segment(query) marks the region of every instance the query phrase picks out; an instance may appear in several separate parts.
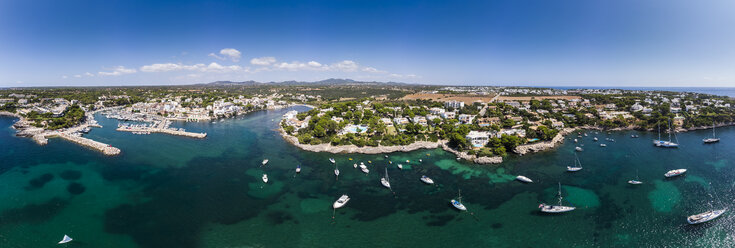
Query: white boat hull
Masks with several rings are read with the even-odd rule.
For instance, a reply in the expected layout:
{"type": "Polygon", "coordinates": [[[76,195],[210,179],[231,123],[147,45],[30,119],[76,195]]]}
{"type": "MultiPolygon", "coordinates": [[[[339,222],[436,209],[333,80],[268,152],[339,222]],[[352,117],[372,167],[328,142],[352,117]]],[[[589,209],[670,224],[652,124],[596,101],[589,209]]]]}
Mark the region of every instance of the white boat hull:
{"type": "Polygon", "coordinates": [[[434,182],[431,178],[424,176],[420,179],[420,180],[425,183],[428,184],[434,184],[434,182]]]}
{"type": "Polygon", "coordinates": [[[390,184],[385,178],[381,178],[381,184],[385,187],[389,189],[391,188],[390,184]]]}
{"type": "Polygon", "coordinates": [[[726,209],[720,209],[722,210],[717,210],[709,211],[695,215],[689,216],[686,221],[690,224],[699,224],[707,222],[716,219],[726,211],[726,209]]]}
{"type": "Polygon", "coordinates": [[[665,177],[669,178],[679,176],[685,174],[687,170],[685,169],[678,169],[676,170],[672,170],[665,173],[665,177]]]}
{"type": "Polygon", "coordinates": [[[634,185],[639,185],[643,183],[643,182],[635,180],[629,180],[628,183],[634,185]]]}
{"type": "Polygon", "coordinates": [[[538,207],[540,208],[542,212],[547,213],[561,213],[568,212],[572,211],[576,209],[576,207],[565,206],[553,205],[542,204],[538,207]]]}
{"type": "Polygon", "coordinates": [[[460,202],[453,199],[453,200],[450,201],[453,207],[454,207],[459,210],[464,211],[466,211],[467,210],[465,206],[460,202]]]}
{"type": "Polygon", "coordinates": [[[533,182],[530,178],[520,175],[516,177],[516,180],[527,183],[531,183],[533,182]]]}
{"type": "Polygon", "coordinates": [[[569,172],[576,172],[582,170],[582,167],[569,167],[568,165],[567,170],[569,172]]]}
{"type": "Polygon", "coordinates": [[[347,195],[342,195],[338,200],[333,203],[333,208],[335,209],[340,208],[345,206],[350,199],[347,195]]]}

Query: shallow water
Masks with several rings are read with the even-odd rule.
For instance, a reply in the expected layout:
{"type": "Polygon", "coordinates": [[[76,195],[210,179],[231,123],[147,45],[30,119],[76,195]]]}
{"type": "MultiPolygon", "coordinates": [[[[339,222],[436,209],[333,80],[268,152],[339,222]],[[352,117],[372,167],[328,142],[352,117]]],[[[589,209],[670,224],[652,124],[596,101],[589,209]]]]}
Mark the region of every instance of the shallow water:
{"type": "Polygon", "coordinates": [[[140,135],[114,131],[118,121],[97,117],[104,128],[92,130],[88,137],[119,147],[123,152],[117,157],[106,157],[97,152],[57,139],[51,139],[47,146],[38,146],[29,139],[13,137],[12,118],[0,118],[0,241],[3,247],[51,247],[66,234],[76,239],[69,247],[411,247],[443,247],[447,245],[478,247],[600,247],[623,246],[652,247],[732,247],[734,220],[730,212],[710,224],[687,226],[684,217],[713,208],[733,207],[735,127],[717,129],[722,140],[719,144],[703,145],[700,139],[711,132],[705,130],[679,134],[680,149],[662,149],[651,146],[652,133],[624,132],[591,134],[581,139],[586,151],[579,153],[584,170],[569,174],[564,168],[573,162],[574,144],[571,136],[556,150],[522,156],[509,156],[502,165],[478,165],[455,161],[454,156],[439,149],[390,154],[387,159],[380,155],[306,153],[284,142],[274,130],[281,115],[290,109],[260,112],[216,123],[174,123],[191,131],[208,133],[208,138],[202,140],[158,134],[140,135]],[[575,212],[554,216],[540,214],[536,207],[542,202],[553,203],[560,181],[565,203],[579,207],[575,212]],[[460,189],[468,212],[456,212],[449,203],[460,189]],[[348,194],[352,199],[345,208],[333,211],[330,204],[342,194],[348,194]],[[687,176],[665,180],[663,173],[676,168],[688,168],[687,176]],[[379,181],[387,164],[393,192],[381,186],[379,181]],[[364,161],[371,171],[367,176],[351,165],[364,161]],[[335,157],[341,173],[337,180],[328,157],[335,157]],[[535,183],[525,184],[512,180],[519,174],[530,177],[535,183]],[[436,184],[431,186],[418,181],[422,174],[433,178],[436,184]],[[625,183],[637,175],[644,184],[635,186],[625,183]],[[270,180],[266,186],[261,181],[262,173],[267,173],[270,180]],[[303,171],[297,175],[294,170],[299,163],[303,171]],[[264,158],[271,160],[265,167],[260,165],[264,158]],[[632,133],[640,134],[640,139],[629,138],[632,133]],[[397,169],[397,163],[405,164],[404,170],[397,169]]]}

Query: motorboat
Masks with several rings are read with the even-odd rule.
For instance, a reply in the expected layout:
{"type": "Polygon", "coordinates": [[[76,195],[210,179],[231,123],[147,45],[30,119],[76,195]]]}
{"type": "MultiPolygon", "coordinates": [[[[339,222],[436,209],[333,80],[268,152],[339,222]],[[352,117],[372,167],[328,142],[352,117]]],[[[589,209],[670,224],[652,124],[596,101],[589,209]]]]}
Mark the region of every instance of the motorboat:
{"type": "Polygon", "coordinates": [[[580,147],[578,146],[574,148],[576,149],[575,150],[579,152],[582,152],[584,150],[580,147]]]}
{"type": "Polygon", "coordinates": [[[532,183],[533,181],[529,178],[525,176],[519,175],[516,178],[516,180],[526,183],[532,183]]]}
{"type": "Polygon", "coordinates": [[[606,147],[607,145],[603,143],[602,144],[601,142],[600,147],[606,147]]]}
{"type": "Polygon", "coordinates": [[[427,184],[434,184],[434,181],[430,178],[424,175],[421,175],[423,176],[419,179],[423,182],[427,184]]]}
{"type": "Polygon", "coordinates": [[[347,203],[350,199],[349,196],[345,195],[342,195],[338,200],[333,203],[333,208],[335,209],[340,208],[347,204],[347,203]]]}
{"type": "Polygon", "coordinates": [[[353,163],[353,167],[356,168],[359,166],[355,163],[354,165],[353,163]]]}
{"type": "Polygon", "coordinates": [[[263,174],[262,176],[262,180],[265,184],[266,183],[268,182],[268,178],[267,174],[263,174]]]}
{"type": "Polygon", "coordinates": [[[576,207],[566,206],[562,205],[562,201],[561,188],[559,183],[558,196],[558,205],[545,204],[545,203],[540,204],[539,207],[543,213],[562,213],[572,211],[576,209],[576,207]]]}
{"type": "Polygon", "coordinates": [[[362,172],[367,173],[365,174],[369,173],[369,171],[365,165],[366,164],[362,163],[358,166],[361,168],[362,172]]]}
{"type": "Polygon", "coordinates": [[[301,172],[301,168],[299,164],[298,166],[297,164],[296,173],[300,173],[301,172]]]}
{"type": "Polygon", "coordinates": [[[575,138],[574,141],[576,143],[579,141],[575,138]]]}
{"type": "Polygon", "coordinates": [[[262,165],[266,165],[269,161],[268,159],[264,159],[262,162],[262,165]]]}
{"type": "Polygon", "coordinates": [[[462,211],[466,211],[467,209],[461,202],[461,191],[458,192],[458,197],[455,201],[455,199],[452,199],[450,202],[454,208],[455,208],[462,211]]]}
{"type": "Polygon", "coordinates": [[[671,170],[666,173],[665,172],[665,177],[669,178],[672,177],[683,175],[685,172],[686,174],[687,169],[677,169],[675,170],[671,170]]]}
{"type": "Polygon", "coordinates": [[[329,161],[332,163],[336,163],[335,159],[333,158],[329,158],[329,161]]]}
{"type": "Polygon", "coordinates": [[[403,165],[399,163],[398,165],[397,163],[397,167],[400,169],[403,169],[403,165]]]}
{"type": "Polygon", "coordinates": [[[64,235],[61,241],[58,242],[58,244],[63,244],[71,242],[73,239],[67,235],[64,235]]]}
{"type": "Polygon", "coordinates": [[[636,180],[629,180],[628,183],[634,185],[638,185],[643,184],[643,182],[636,180]]]}
{"type": "Polygon", "coordinates": [[[718,210],[713,210],[698,214],[690,216],[686,219],[689,224],[699,224],[707,222],[715,219],[722,215],[722,214],[726,212],[727,209],[722,209],[718,210]]]}
{"type": "Polygon", "coordinates": [[[598,141],[598,139],[599,138],[595,137],[594,136],[593,141],[598,141]]]}

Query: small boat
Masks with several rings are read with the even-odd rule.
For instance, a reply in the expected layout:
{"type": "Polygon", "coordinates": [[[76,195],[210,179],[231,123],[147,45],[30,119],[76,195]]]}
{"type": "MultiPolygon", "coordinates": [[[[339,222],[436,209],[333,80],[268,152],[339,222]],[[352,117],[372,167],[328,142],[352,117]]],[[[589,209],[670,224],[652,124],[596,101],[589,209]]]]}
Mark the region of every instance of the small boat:
{"type": "Polygon", "coordinates": [[[640,136],[636,135],[631,135],[631,138],[637,138],[640,136]]]}
{"type": "Polygon", "coordinates": [[[611,142],[615,142],[615,140],[614,139],[610,139],[611,142]]]}
{"type": "Polygon", "coordinates": [[[425,183],[428,184],[434,184],[434,181],[430,178],[424,175],[423,174],[420,180],[425,183]]]}
{"type": "Polygon", "coordinates": [[[349,162],[350,161],[354,160],[352,158],[348,158],[349,162]]]}
{"type": "Polygon", "coordinates": [[[382,177],[380,181],[383,186],[389,189],[391,189],[390,183],[389,180],[387,171],[387,167],[386,166],[385,173],[385,177],[382,177]]]}
{"type": "Polygon", "coordinates": [[[365,163],[361,163],[359,167],[361,168],[362,172],[367,173],[365,174],[369,173],[369,171],[365,165],[363,164],[365,163]]]}
{"type": "Polygon", "coordinates": [[[406,163],[410,163],[410,160],[406,160],[406,163]]]}
{"type": "Polygon", "coordinates": [[[371,164],[373,162],[369,161],[367,162],[371,164]]]}
{"type": "Polygon", "coordinates": [[[345,195],[342,195],[338,200],[333,203],[333,208],[335,209],[340,208],[347,204],[347,203],[350,199],[349,196],[345,195]]]}
{"type": "Polygon", "coordinates": [[[397,164],[397,166],[399,169],[403,169],[403,165],[401,164],[397,164]]]}
{"type": "Polygon", "coordinates": [[[449,202],[453,205],[452,206],[459,210],[464,211],[468,210],[467,209],[461,202],[461,189],[458,193],[458,198],[456,199],[457,200],[453,199],[449,202]]]}
{"type": "Polygon", "coordinates": [[[573,172],[580,171],[582,169],[581,162],[578,158],[575,152],[575,158],[574,165],[572,166],[567,166],[567,171],[569,172],[573,172]]]}
{"type": "Polygon", "coordinates": [[[638,172],[638,170],[636,170],[636,179],[634,180],[629,180],[628,183],[634,185],[639,185],[643,183],[643,181],[642,183],[639,179],[638,172]]]}
{"type": "Polygon", "coordinates": [[[595,137],[594,136],[593,141],[598,141],[598,139],[599,138],[595,137]]]}
{"type": "Polygon", "coordinates": [[[301,172],[301,168],[299,164],[298,166],[297,164],[296,173],[300,173],[301,172]]]}
{"type": "Polygon", "coordinates": [[[354,165],[353,163],[353,167],[356,168],[359,166],[355,163],[354,165]]]}
{"type": "Polygon", "coordinates": [[[669,178],[672,177],[683,175],[685,172],[686,174],[687,169],[677,169],[675,170],[671,170],[666,173],[665,172],[665,177],[669,178]]]}
{"type": "Polygon", "coordinates": [[[334,174],[338,177],[340,173],[339,169],[337,167],[336,162],[335,165],[334,174]]]}
{"type": "Polygon", "coordinates": [[[575,150],[579,152],[582,152],[584,150],[580,147],[578,146],[574,148],[576,149],[575,150]]]}
{"type": "Polygon", "coordinates": [[[388,158],[388,155],[384,155],[385,158],[388,158]]]}
{"type": "Polygon", "coordinates": [[[266,183],[268,182],[268,178],[267,174],[263,174],[262,176],[262,180],[265,184],[266,183]]]}
{"type": "Polygon", "coordinates": [[[520,175],[519,174],[516,178],[516,180],[526,183],[531,183],[533,182],[530,178],[520,175]]]}
{"type": "Polygon", "coordinates": [[[269,161],[268,159],[264,159],[262,162],[262,165],[266,165],[269,161]]]}
{"type": "Polygon", "coordinates": [[[70,237],[66,235],[65,234],[61,241],[58,242],[58,244],[63,244],[71,242],[73,239],[70,237]]]}
{"type": "Polygon", "coordinates": [[[579,141],[575,138],[574,141],[576,143],[579,141]]]}
{"type": "Polygon", "coordinates": [[[392,164],[394,162],[390,161],[389,160],[389,164],[392,164]]]}
{"type": "Polygon", "coordinates": [[[459,161],[462,159],[459,157],[457,157],[456,160],[459,161]]]}
{"type": "Polygon", "coordinates": [[[329,161],[332,163],[336,163],[335,159],[333,158],[329,158],[329,161]]]}
{"type": "Polygon", "coordinates": [[[720,141],[720,138],[716,138],[715,133],[715,125],[713,121],[713,136],[711,138],[707,138],[703,139],[703,142],[706,144],[715,143],[720,141]]]}
{"type": "Polygon", "coordinates": [[[582,134],[586,137],[588,136],[587,133],[582,134]]]}
{"type": "Polygon", "coordinates": [[[423,162],[422,159],[419,159],[419,162],[423,162]]]}
{"type": "Polygon", "coordinates": [[[572,211],[576,209],[576,207],[567,206],[563,206],[562,203],[562,199],[560,183],[559,182],[558,197],[558,205],[552,205],[543,203],[539,205],[539,209],[540,208],[542,212],[549,213],[562,213],[572,211]]]}
{"type": "Polygon", "coordinates": [[[727,209],[722,209],[718,210],[714,210],[690,216],[686,219],[689,224],[699,224],[707,222],[717,218],[718,217],[724,213],[727,209]]]}
{"type": "Polygon", "coordinates": [[[602,144],[601,142],[600,147],[606,147],[607,145],[606,144],[602,144]]]}

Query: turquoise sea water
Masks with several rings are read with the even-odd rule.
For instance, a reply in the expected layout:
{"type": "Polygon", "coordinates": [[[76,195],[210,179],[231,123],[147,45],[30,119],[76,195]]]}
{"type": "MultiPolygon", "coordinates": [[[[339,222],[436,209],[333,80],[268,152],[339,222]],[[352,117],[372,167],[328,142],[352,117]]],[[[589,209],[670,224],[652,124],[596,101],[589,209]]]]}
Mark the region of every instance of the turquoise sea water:
{"type": "Polygon", "coordinates": [[[650,145],[655,133],[622,132],[593,134],[580,140],[586,149],[578,155],[585,169],[573,174],[565,172],[565,166],[572,163],[574,145],[570,137],[556,150],[523,156],[509,156],[502,165],[477,165],[456,161],[452,155],[439,149],[389,154],[388,160],[381,155],[331,154],[305,152],[286,144],[274,130],[281,115],[290,109],[259,112],[217,123],[175,123],[191,131],[207,132],[209,136],[202,140],[158,134],[138,135],[114,131],[118,121],[96,117],[105,128],[92,130],[88,137],[122,148],[122,155],[112,157],[57,139],[51,139],[47,146],[38,146],[29,139],[13,137],[12,118],[0,118],[0,247],[52,247],[66,234],[76,239],[68,247],[443,247],[450,246],[469,247],[735,247],[735,212],[730,212],[713,222],[697,226],[686,225],[685,216],[715,208],[734,207],[735,169],[735,127],[717,129],[722,142],[703,146],[700,139],[710,134],[707,130],[678,134],[680,149],[660,149],[650,145]],[[562,184],[565,203],[578,207],[577,211],[553,216],[538,213],[538,203],[554,203],[558,181],[562,184]],[[458,213],[448,202],[457,195],[458,188],[462,190],[463,201],[470,211],[458,213]],[[394,193],[382,187],[379,180],[389,160],[395,163],[388,168],[394,193]],[[680,178],[666,179],[662,176],[667,170],[687,167],[688,173],[680,178]],[[344,208],[333,211],[331,205],[343,193],[353,198],[344,208]],[[371,169],[368,176],[353,168],[352,164],[363,160],[371,169]],[[337,181],[328,157],[335,157],[341,173],[337,181]],[[519,174],[533,178],[534,183],[526,185],[513,180],[519,174]],[[418,181],[422,174],[432,177],[437,184],[431,187],[418,181]],[[636,186],[626,184],[637,175],[644,184],[636,186]],[[271,180],[264,186],[260,177],[265,171],[271,180]],[[296,176],[294,168],[302,164],[303,171],[296,176]],[[406,165],[403,171],[394,166],[400,161],[406,165]],[[265,167],[259,166],[264,158],[271,160],[265,167]],[[632,133],[641,135],[638,139],[629,138],[632,133]]]}

